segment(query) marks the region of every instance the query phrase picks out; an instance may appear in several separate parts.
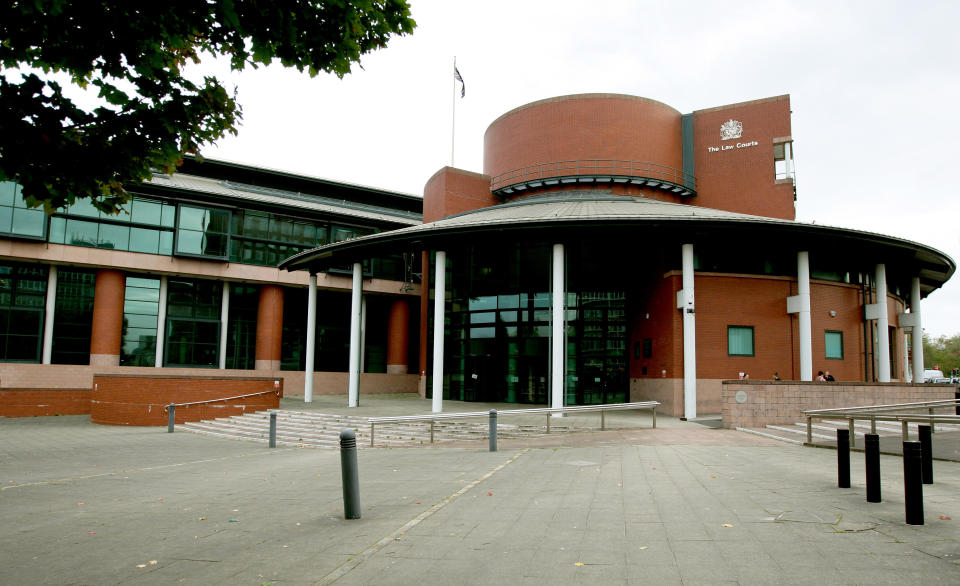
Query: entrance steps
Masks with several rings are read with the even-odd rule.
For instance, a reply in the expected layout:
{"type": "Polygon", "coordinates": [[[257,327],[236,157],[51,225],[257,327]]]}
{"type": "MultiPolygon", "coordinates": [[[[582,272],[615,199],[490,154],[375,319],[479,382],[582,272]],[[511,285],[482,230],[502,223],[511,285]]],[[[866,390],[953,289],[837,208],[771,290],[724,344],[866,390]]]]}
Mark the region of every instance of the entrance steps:
{"type": "MultiPolygon", "coordinates": [[[[264,443],[269,443],[270,412],[277,412],[276,442],[278,446],[289,446],[319,448],[339,448],[339,432],[345,428],[355,429],[358,448],[370,448],[370,423],[366,417],[283,410],[270,410],[241,415],[176,425],[177,430],[226,438],[264,443]]],[[[374,447],[408,447],[431,444],[430,422],[405,422],[401,423],[379,423],[374,430],[374,447]]],[[[486,440],[488,436],[488,420],[478,418],[472,421],[457,420],[437,421],[434,425],[433,435],[434,443],[457,441],[486,440]]],[[[546,425],[504,423],[502,419],[498,424],[498,438],[509,439],[546,435],[546,425]]],[[[571,430],[565,426],[552,424],[550,433],[563,433],[571,430]]]]}
{"type": "MultiPolygon", "coordinates": [[[[800,444],[806,443],[806,422],[796,422],[792,424],[774,425],[768,425],[762,428],[736,428],[736,430],[789,443],[800,444]]],[[[836,440],[836,429],[848,429],[848,420],[823,420],[813,423],[812,428],[813,443],[821,443],[836,440]]],[[[895,422],[877,422],[876,427],[878,435],[882,437],[891,436],[900,437],[902,433],[901,425],[895,422]]],[[[870,423],[865,421],[856,421],[854,428],[854,434],[858,440],[871,431],[870,423]]],[[[950,424],[937,424],[934,432],[960,431],[960,425],[950,424]]],[[[911,439],[917,439],[918,435],[917,423],[909,423],[909,432],[911,439]]]]}

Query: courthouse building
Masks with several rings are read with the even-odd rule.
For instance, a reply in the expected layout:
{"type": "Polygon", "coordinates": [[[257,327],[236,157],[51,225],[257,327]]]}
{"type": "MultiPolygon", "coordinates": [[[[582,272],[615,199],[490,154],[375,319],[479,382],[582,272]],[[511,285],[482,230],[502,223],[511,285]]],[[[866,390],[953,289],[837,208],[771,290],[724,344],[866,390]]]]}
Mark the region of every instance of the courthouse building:
{"type": "MultiPolygon", "coordinates": [[[[422,394],[432,396],[434,411],[442,410],[442,399],[559,405],[658,400],[667,412],[692,417],[699,412],[719,412],[721,381],[735,378],[812,380],[816,370],[830,371],[839,381],[905,381],[923,370],[921,351],[910,353],[912,332],[921,330],[920,300],[945,282],[956,268],[949,256],[923,245],[875,233],[795,222],[798,193],[794,170],[789,95],[682,113],[667,105],[638,96],[587,94],[546,99],[516,108],[495,120],[485,132],[483,174],[445,167],[426,182],[423,224],[330,244],[281,262],[281,268],[321,274],[329,267],[351,265],[359,276],[364,262],[395,249],[422,248],[425,279],[420,308],[419,367],[422,394]]],[[[367,287],[358,276],[355,288],[367,287]]]]}
{"type": "MultiPolygon", "coordinates": [[[[343,392],[347,380],[351,268],[330,267],[318,280],[314,298],[317,311],[312,338],[306,332],[308,275],[277,270],[277,263],[294,253],[361,235],[422,224],[422,198],[414,196],[227,163],[187,160],[175,176],[156,175],[146,184],[130,187],[133,199],[118,216],[101,214],[84,199],[48,218],[42,210],[25,208],[16,183],[0,183],[0,416],[90,412],[94,374],[149,376],[267,378],[282,381],[284,393],[299,394],[304,386],[308,338],[312,339],[312,372],[323,393],[343,392]]],[[[363,264],[367,293],[364,367],[373,390],[415,392],[417,360],[417,336],[419,255],[397,249],[363,264]]],[[[169,396],[146,399],[159,406],[169,402],[169,396]]]]}
{"type": "MultiPolygon", "coordinates": [[[[924,368],[912,333],[921,331],[920,300],[942,285],[956,270],[951,258],[927,246],[880,234],[794,221],[798,196],[788,95],[685,113],[647,98],[608,93],[555,97],[521,106],[494,120],[485,134],[483,173],[444,167],[427,181],[422,197],[215,161],[187,161],[178,173],[131,187],[133,199],[120,216],[104,216],[84,200],[51,216],[24,206],[15,183],[0,184],[0,415],[83,412],[95,374],[272,377],[290,395],[341,394],[354,406],[360,392],[421,392],[440,411],[443,399],[554,405],[659,400],[668,414],[719,413],[721,381],[747,375],[752,379],[811,380],[820,369],[848,381],[906,381],[924,368]]],[[[830,193],[817,196],[864,198],[862,194],[830,193]]]]}

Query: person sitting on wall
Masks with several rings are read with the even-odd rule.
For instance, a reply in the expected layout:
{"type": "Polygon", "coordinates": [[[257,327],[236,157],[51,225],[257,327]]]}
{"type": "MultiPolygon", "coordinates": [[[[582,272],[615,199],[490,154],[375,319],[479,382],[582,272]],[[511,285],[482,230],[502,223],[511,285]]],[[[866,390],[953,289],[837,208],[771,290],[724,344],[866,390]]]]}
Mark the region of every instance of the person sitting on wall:
{"type": "Polygon", "coordinates": [[[773,375],[773,380],[776,381],[780,381],[782,380],[777,371],[773,375]]]}
{"type": "Polygon", "coordinates": [[[824,374],[824,378],[826,382],[833,382],[836,380],[832,374],[828,371],[827,370],[824,374]]]}
{"type": "Polygon", "coordinates": [[[818,382],[826,382],[826,379],[824,375],[824,371],[818,371],[818,374],[815,380],[818,382]]]}

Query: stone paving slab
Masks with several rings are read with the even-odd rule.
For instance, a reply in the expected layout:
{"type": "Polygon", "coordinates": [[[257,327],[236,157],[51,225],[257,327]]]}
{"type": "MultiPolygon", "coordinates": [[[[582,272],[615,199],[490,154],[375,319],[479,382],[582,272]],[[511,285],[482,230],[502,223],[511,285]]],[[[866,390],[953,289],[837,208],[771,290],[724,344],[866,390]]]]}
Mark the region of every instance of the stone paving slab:
{"type": "Polygon", "coordinates": [[[935,462],[936,484],[924,486],[925,526],[904,525],[901,458],[882,456],[883,503],[865,503],[862,453],[851,454],[853,489],[837,489],[834,451],[789,445],[695,423],[666,420],[655,431],[639,426],[607,432],[589,431],[502,445],[500,452],[488,453],[485,442],[440,447],[360,450],[361,520],[343,520],[338,451],[280,448],[150,428],[92,426],[83,416],[0,420],[0,536],[1,584],[326,584],[587,584],[658,583],[669,584],[960,583],[960,463],[935,462]]]}

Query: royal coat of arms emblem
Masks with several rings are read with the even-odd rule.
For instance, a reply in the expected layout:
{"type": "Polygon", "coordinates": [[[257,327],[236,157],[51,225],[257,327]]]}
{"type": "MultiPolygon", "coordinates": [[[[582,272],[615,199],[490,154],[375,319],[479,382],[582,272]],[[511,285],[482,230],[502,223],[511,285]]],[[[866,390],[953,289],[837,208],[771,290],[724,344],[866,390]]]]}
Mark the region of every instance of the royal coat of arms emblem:
{"type": "Polygon", "coordinates": [[[721,124],[720,131],[722,140],[727,140],[740,138],[743,130],[742,122],[731,119],[721,124]]]}

